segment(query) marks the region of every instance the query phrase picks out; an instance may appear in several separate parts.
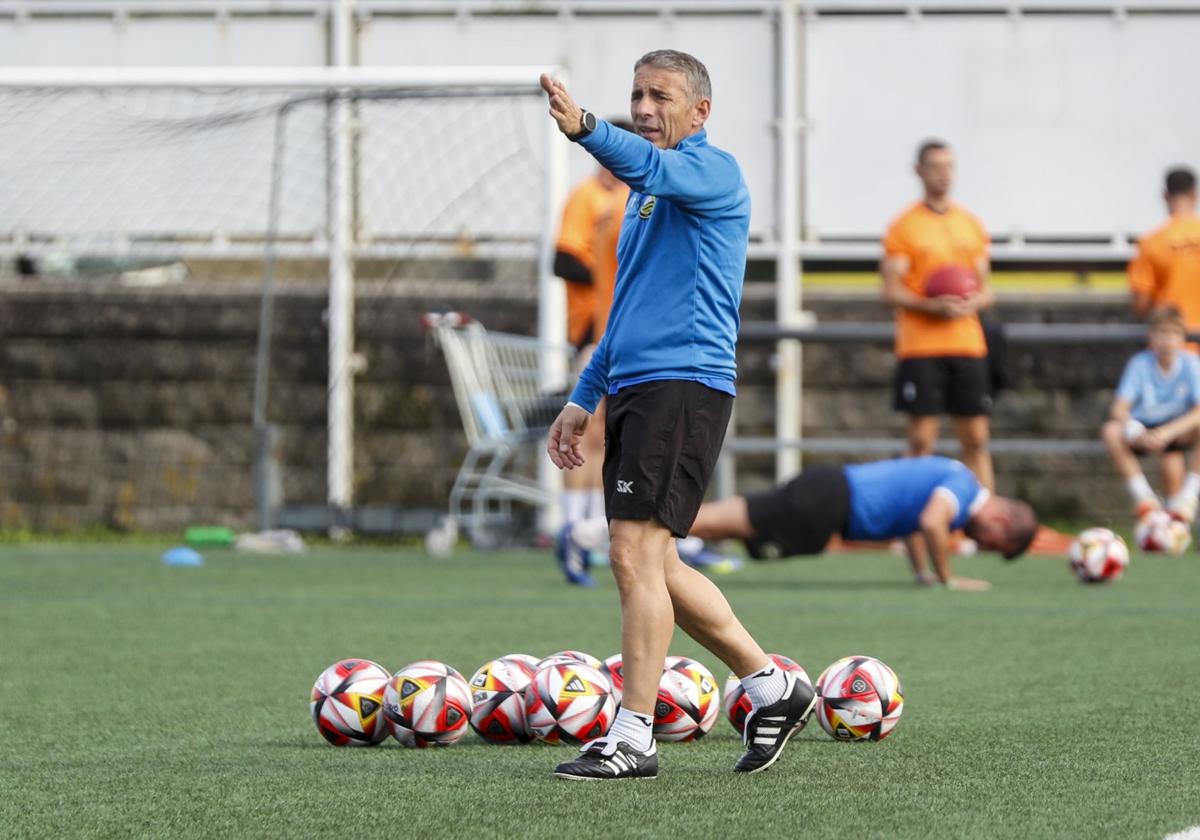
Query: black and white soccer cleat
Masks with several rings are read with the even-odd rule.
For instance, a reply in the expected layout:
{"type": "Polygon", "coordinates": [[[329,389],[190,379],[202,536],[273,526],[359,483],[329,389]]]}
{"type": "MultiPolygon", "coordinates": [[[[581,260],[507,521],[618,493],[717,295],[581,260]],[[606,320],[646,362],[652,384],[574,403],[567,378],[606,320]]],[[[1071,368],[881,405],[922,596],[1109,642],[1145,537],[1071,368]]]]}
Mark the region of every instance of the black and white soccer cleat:
{"type": "Polygon", "coordinates": [[[735,765],[735,772],[754,773],[767,769],[777,760],[791,736],[803,729],[815,706],[817,696],[815,690],[805,681],[791,677],[791,685],[784,697],[772,704],[750,712],[746,720],[744,735],[745,752],[735,765]]]}
{"type": "Polygon", "coordinates": [[[652,741],[649,751],[643,753],[635,750],[626,741],[612,742],[602,738],[590,742],[583,747],[580,756],[572,760],[559,764],[554,771],[554,776],[561,779],[584,781],[637,778],[652,779],[657,778],[658,762],[656,746],[652,741]]]}

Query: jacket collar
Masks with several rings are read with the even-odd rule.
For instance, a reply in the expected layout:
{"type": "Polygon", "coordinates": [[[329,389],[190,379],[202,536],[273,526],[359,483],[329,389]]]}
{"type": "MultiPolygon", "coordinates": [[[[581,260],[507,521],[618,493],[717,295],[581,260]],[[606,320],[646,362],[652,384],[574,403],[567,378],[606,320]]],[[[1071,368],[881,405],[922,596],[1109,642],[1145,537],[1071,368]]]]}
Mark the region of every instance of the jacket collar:
{"type": "Polygon", "coordinates": [[[706,129],[701,128],[698,132],[683,139],[674,147],[677,151],[694,146],[707,144],[707,136],[706,129]]]}

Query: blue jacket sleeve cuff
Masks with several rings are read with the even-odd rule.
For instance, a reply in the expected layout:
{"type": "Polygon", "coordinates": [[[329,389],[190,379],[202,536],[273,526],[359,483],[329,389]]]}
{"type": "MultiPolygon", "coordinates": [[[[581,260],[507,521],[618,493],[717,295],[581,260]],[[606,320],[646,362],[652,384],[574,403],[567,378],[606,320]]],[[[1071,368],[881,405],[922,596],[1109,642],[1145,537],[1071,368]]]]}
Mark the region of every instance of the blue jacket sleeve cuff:
{"type": "Polygon", "coordinates": [[[568,404],[575,404],[581,408],[593,415],[599,402],[604,395],[593,386],[581,379],[576,385],[569,398],[568,404]]]}

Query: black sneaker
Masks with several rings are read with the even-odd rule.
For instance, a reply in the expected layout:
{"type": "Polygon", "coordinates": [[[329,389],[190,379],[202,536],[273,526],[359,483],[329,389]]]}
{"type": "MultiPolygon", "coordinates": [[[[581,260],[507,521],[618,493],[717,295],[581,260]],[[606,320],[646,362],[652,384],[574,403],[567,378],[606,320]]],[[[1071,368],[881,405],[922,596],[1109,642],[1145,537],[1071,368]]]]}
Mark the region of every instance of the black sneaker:
{"type": "Polygon", "coordinates": [[[791,736],[803,729],[815,705],[817,697],[815,690],[803,680],[792,678],[792,684],[788,693],[778,701],[768,706],[753,711],[747,716],[744,734],[745,752],[735,765],[735,772],[753,773],[768,769],[777,759],[791,736]]]}
{"type": "Polygon", "coordinates": [[[581,749],[582,755],[570,761],[561,763],[555,768],[554,776],[561,779],[585,781],[632,778],[657,778],[658,763],[656,747],[653,741],[648,752],[635,751],[627,742],[621,741],[613,744],[602,738],[590,742],[581,749]]]}

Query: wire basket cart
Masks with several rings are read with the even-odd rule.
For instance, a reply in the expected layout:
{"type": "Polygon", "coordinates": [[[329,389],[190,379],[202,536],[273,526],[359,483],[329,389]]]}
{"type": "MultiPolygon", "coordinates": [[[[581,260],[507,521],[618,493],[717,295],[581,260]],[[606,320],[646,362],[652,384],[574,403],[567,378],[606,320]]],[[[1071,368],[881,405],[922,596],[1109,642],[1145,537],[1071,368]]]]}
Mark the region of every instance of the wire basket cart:
{"type": "Polygon", "coordinates": [[[427,536],[426,544],[432,554],[445,554],[451,549],[461,528],[476,548],[489,548],[520,542],[530,528],[531,515],[556,502],[555,494],[529,475],[528,462],[519,458],[523,451],[536,451],[544,444],[548,429],[566,401],[566,377],[558,388],[544,388],[546,371],[571,371],[576,349],[568,345],[550,345],[533,337],[488,331],[477,321],[461,313],[425,313],[421,322],[443,353],[469,447],[450,492],[448,515],[440,527],[427,536]]]}

